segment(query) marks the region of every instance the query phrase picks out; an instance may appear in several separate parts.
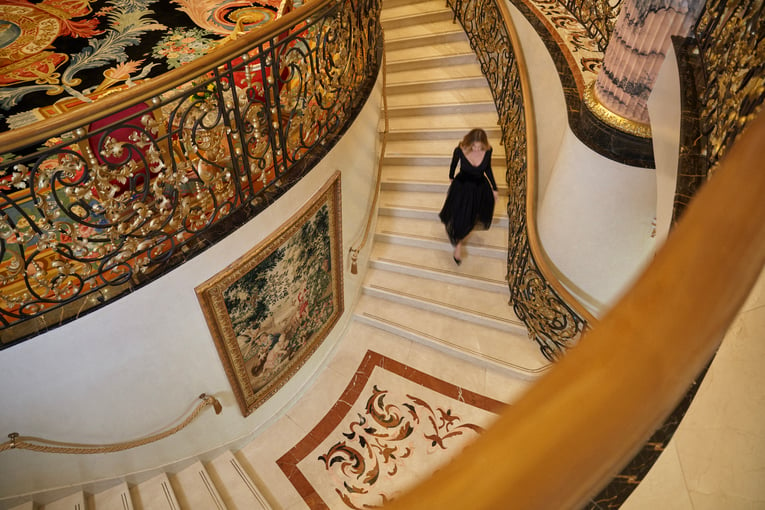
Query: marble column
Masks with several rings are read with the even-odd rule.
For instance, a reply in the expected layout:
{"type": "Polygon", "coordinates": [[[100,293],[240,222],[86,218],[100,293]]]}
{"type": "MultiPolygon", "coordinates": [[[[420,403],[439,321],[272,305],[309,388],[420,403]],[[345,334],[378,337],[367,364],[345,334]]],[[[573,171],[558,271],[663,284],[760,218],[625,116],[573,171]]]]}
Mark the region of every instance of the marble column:
{"type": "Polygon", "coordinates": [[[606,50],[601,70],[594,83],[590,84],[585,95],[585,104],[597,117],[613,127],[637,136],[649,138],[651,134],[647,102],[660,67],[671,44],[671,36],[684,36],[688,34],[704,6],[704,0],[625,0],[606,50]]]}

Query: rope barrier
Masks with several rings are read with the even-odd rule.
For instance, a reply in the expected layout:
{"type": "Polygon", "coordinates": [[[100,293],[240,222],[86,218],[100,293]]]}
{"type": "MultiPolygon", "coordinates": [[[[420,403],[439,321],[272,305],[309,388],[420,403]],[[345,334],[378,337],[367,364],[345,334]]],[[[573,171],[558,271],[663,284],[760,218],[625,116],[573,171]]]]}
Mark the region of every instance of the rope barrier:
{"type": "Polygon", "coordinates": [[[0,452],[15,449],[22,449],[47,453],[74,454],[87,454],[110,453],[126,450],[154,442],[169,436],[181,430],[187,426],[208,406],[212,406],[216,414],[221,414],[222,406],[216,398],[203,393],[198,398],[202,400],[181,423],[171,428],[146,437],[124,442],[103,445],[59,442],[36,437],[21,436],[15,432],[8,434],[9,440],[4,443],[0,444],[0,452]]]}

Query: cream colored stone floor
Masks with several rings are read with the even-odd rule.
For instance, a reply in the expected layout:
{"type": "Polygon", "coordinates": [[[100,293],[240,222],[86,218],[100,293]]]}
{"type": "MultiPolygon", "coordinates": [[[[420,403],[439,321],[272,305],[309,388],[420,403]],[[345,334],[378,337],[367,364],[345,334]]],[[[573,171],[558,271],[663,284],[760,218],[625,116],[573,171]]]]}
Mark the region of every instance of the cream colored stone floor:
{"type": "Polygon", "coordinates": [[[623,506],[622,510],[765,510],[765,371],[762,366],[765,359],[765,272],[763,272],[742,309],[728,331],[710,368],[698,391],[697,395],[667,448],[644,480],[623,506]]]}

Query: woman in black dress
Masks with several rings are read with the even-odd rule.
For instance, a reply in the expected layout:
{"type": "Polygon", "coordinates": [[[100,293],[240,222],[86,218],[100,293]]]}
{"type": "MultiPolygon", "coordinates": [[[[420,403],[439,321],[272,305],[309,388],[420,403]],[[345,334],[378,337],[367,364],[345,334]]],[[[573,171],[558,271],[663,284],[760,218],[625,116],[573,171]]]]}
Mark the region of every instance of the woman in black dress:
{"type": "Polygon", "coordinates": [[[460,252],[462,241],[476,227],[488,230],[492,221],[494,206],[497,195],[497,188],[491,166],[492,149],[485,131],[481,129],[472,129],[462,140],[454,150],[449,172],[450,184],[445,202],[439,214],[440,219],[444,224],[450,241],[454,248],[453,257],[456,264],[461,264],[460,252]],[[455,170],[459,161],[460,169],[455,177],[455,170]]]}

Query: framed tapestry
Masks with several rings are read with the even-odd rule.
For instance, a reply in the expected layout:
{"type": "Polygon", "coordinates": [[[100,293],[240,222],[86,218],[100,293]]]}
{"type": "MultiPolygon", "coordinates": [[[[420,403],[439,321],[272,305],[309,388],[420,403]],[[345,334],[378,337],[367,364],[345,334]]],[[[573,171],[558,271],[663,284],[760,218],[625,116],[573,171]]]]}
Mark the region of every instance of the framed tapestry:
{"type": "Polygon", "coordinates": [[[305,206],[269,237],[249,251],[224,270],[195,289],[218,352],[243,415],[247,416],[275,393],[304,363],[331,331],[343,311],[342,250],[340,173],[336,172],[305,206]]]}

